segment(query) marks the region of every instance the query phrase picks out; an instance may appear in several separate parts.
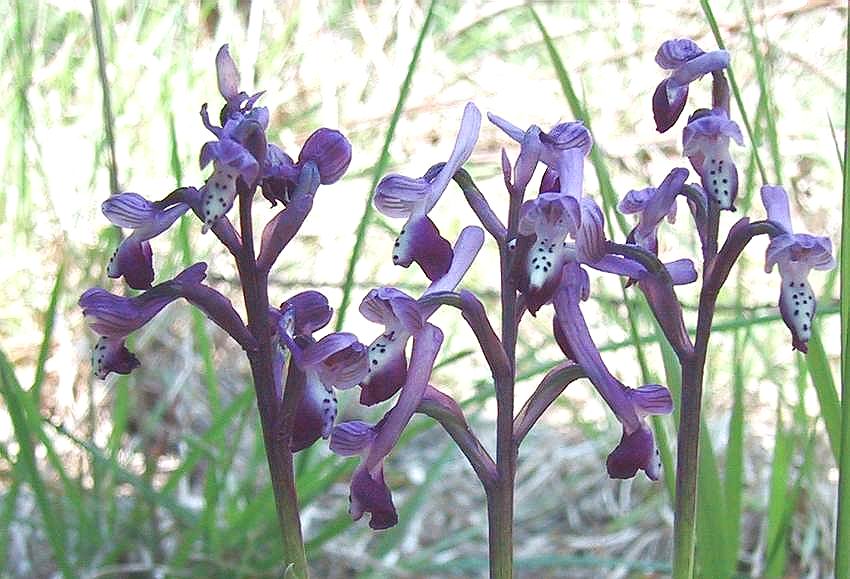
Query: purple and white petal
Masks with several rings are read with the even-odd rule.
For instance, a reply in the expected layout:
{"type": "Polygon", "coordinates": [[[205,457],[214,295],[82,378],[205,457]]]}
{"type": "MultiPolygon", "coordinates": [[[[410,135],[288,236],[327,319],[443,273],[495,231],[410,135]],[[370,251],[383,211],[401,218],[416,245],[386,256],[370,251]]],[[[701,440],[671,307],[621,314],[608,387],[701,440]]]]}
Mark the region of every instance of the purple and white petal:
{"type": "Polygon", "coordinates": [[[369,525],[372,529],[379,530],[385,529],[395,526],[398,522],[398,516],[392,499],[392,495],[384,480],[383,463],[371,473],[362,464],[354,470],[350,490],[350,503],[349,512],[353,520],[359,520],[365,512],[371,515],[369,525]]]}
{"type": "Polygon", "coordinates": [[[239,92],[240,77],[235,63],[229,53],[229,46],[225,43],[219,50],[215,58],[216,65],[217,79],[219,92],[227,101],[231,101],[238,96],[239,92]]]}
{"type": "Polygon", "coordinates": [[[154,277],[151,247],[149,241],[141,241],[132,235],[124,239],[108,262],[107,269],[107,275],[111,278],[116,279],[123,276],[131,288],[141,290],[150,288],[154,277]]]}
{"type": "Polygon", "coordinates": [[[784,188],[780,186],[776,186],[764,185],[761,189],[761,197],[769,219],[781,227],[788,233],[793,233],[793,227],[790,214],[790,208],[788,195],[784,188]]]}
{"type": "Polygon", "coordinates": [[[363,421],[355,420],[341,423],[334,427],[330,440],[329,447],[331,451],[340,456],[353,456],[365,453],[371,445],[374,440],[377,433],[376,428],[372,425],[363,421]]]}
{"type": "Polygon", "coordinates": [[[424,215],[420,216],[414,214],[406,223],[395,242],[392,256],[394,264],[404,267],[409,267],[413,262],[417,263],[428,278],[433,281],[443,276],[447,273],[452,262],[453,254],[451,244],[441,236],[438,229],[431,219],[424,215]]]}
{"type": "Polygon", "coordinates": [[[332,316],[333,310],[329,305],[327,298],[319,292],[314,290],[308,290],[293,296],[281,304],[279,311],[283,312],[292,309],[294,317],[294,331],[296,335],[311,335],[328,324],[332,316]]]}
{"type": "Polygon", "coordinates": [[[374,475],[381,466],[384,459],[396,444],[403,430],[414,413],[428,384],[435,360],[443,341],[443,333],[439,328],[427,323],[414,337],[412,352],[407,374],[407,378],[395,405],[385,416],[385,420],[364,462],[366,469],[374,475]]]}
{"type": "Polygon", "coordinates": [[[646,425],[631,433],[627,433],[625,428],[620,442],[607,458],[607,469],[610,477],[617,479],[626,479],[634,477],[638,470],[644,470],[648,478],[652,480],[658,480],[661,469],[660,455],[654,441],[652,433],[646,425]]]}
{"type": "Polygon", "coordinates": [[[299,165],[307,161],[314,161],[319,169],[320,181],[323,185],[331,184],[339,180],[348,168],[352,155],[351,145],[347,138],[339,131],[326,128],[319,128],[309,136],[300,152],[298,161],[299,165]]]}
{"type": "Polygon", "coordinates": [[[111,373],[128,374],[141,364],[134,354],[127,349],[123,338],[102,336],[98,340],[93,349],[91,360],[92,371],[99,379],[104,379],[111,373]]]}

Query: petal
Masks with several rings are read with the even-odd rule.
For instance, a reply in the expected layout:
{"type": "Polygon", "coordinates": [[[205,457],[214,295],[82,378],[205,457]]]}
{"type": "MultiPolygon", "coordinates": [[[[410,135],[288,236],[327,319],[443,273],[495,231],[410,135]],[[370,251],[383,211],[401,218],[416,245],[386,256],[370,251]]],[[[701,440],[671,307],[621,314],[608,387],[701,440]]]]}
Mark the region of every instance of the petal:
{"type": "MultiPolygon", "coordinates": [[[[432,293],[446,291],[451,291],[455,289],[471,266],[474,260],[484,243],[484,233],[481,228],[474,226],[467,226],[460,233],[453,249],[453,255],[450,267],[446,274],[431,283],[424,293],[423,297],[432,293]]],[[[424,314],[423,317],[427,318],[429,314],[424,314]]]]}
{"type": "Polygon", "coordinates": [[[678,120],[686,104],[688,92],[688,87],[685,85],[673,91],[674,98],[670,101],[669,96],[670,78],[665,78],[658,86],[653,96],[652,103],[653,113],[657,131],[663,133],[670,129],[678,120]]]}
{"type": "Polygon", "coordinates": [[[793,233],[788,195],[784,188],[777,186],[764,185],[761,189],[761,197],[769,219],[781,227],[788,233],[793,233]]]}
{"type": "Polygon", "coordinates": [[[705,53],[693,40],[685,38],[674,39],[663,42],[656,53],[655,61],[661,68],[671,70],[678,68],[688,61],[693,59],[705,53]]]}
{"type": "Polygon", "coordinates": [[[540,195],[547,192],[555,192],[560,191],[560,180],[557,171],[549,167],[547,167],[541,179],[539,190],[540,195]]]}
{"type": "Polygon", "coordinates": [[[596,270],[623,276],[636,280],[641,279],[647,275],[646,269],[636,261],[620,256],[608,254],[595,261],[587,264],[596,270]]]}
{"type": "Polygon", "coordinates": [[[702,152],[704,159],[701,167],[695,167],[700,174],[703,187],[709,200],[718,205],[721,210],[734,210],[734,204],[738,190],[738,174],[736,166],[729,153],[728,143],[725,147],[722,143],[715,143],[709,146],[703,147],[702,152]]]}
{"type": "Polygon", "coordinates": [[[606,254],[606,240],[604,230],[604,218],[601,210],[592,198],[584,196],[581,200],[581,223],[576,238],[576,250],[579,261],[589,263],[596,261],[606,254]]]}
{"type": "Polygon", "coordinates": [[[128,374],[134,369],[140,366],[140,363],[136,356],[127,350],[123,338],[112,338],[103,336],[99,338],[94,347],[92,354],[91,362],[93,373],[101,379],[105,379],[109,373],[128,374]]]}
{"type": "Polygon", "coordinates": [[[565,242],[555,242],[546,238],[538,238],[527,254],[524,274],[521,279],[520,288],[525,296],[527,309],[534,315],[544,305],[550,302],[561,280],[561,270],[568,256],[568,249],[565,242]]]}
{"type": "Polygon", "coordinates": [[[309,369],[314,369],[331,356],[349,347],[353,344],[357,342],[357,337],[350,333],[340,332],[329,334],[323,337],[318,341],[310,344],[303,348],[300,364],[305,371],[309,369]]]}
{"type": "Polygon", "coordinates": [[[152,258],[152,250],[149,242],[140,240],[131,235],[123,240],[116,251],[110,259],[107,268],[107,276],[115,279],[123,276],[131,288],[140,290],[150,288],[154,277],[152,258]]]}
{"type": "Polygon", "coordinates": [[[816,311],[816,300],[811,288],[805,279],[795,281],[783,279],[781,289],[779,302],[780,312],[785,323],[791,332],[793,348],[807,354],[807,343],[811,336],[812,324],[816,311]]]}
{"type": "Polygon", "coordinates": [[[219,93],[227,100],[230,100],[237,96],[239,92],[240,77],[236,66],[230,54],[228,45],[224,44],[219,50],[216,56],[216,69],[219,93]]]}
{"type": "Polygon", "coordinates": [[[684,168],[674,168],[665,178],[654,194],[647,200],[637,227],[640,236],[647,236],[653,234],[660,223],[673,212],[675,213],[676,199],[689,175],[689,171],[684,168]]]}
{"type": "Polygon", "coordinates": [[[415,261],[429,279],[433,281],[445,275],[448,271],[452,262],[453,253],[450,243],[440,235],[439,231],[431,219],[426,216],[417,217],[413,215],[403,228],[395,242],[393,257],[393,263],[407,268],[415,261]]]}
{"type": "Polygon", "coordinates": [[[705,74],[718,71],[728,67],[730,60],[730,56],[728,52],[724,50],[718,50],[705,53],[688,60],[674,70],[671,76],[672,81],[679,85],[684,85],[700,78],[705,74]]]}
{"type": "Polygon", "coordinates": [[[373,474],[397,442],[403,430],[416,410],[430,378],[435,360],[443,341],[443,333],[435,326],[427,323],[420,332],[414,336],[412,352],[406,380],[395,406],[385,416],[386,421],[381,428],[364,462],[365,467],[373,474]]]}
{"type": "MultiPolygon", "coordinates": [[[[241,144],[231,138],[225,138],[221,140],[208,142],[203,145],[200,156],[200,165],[202,169],[212,161],[216,161],[220,164],[224,165],[237,172],[247,184],[254,183],[259,173],[259,164],[257,159],[241,144]]],[[[236,175],[231,176],[234,180],[236,175]]]]}
{"type": "Polygon", "coordinates": [[[366,351],[366,347],[359,341],[355,341],[346,348],[331,355],[323,361],[318,370],[321,381],[327,386],[332,386],[339,389],[348,389],[360,383],[366,378],[369,368],[369,362],[366,351]]]}
{"type": "Polygon", "coordinates": [[[412,178],[397,174],[389,174],[381,179],[375,190],[373,201],[377,210],[387,216],[399,218],[406,218],[416,211],[424,213],[424,207],[431,189],[431,184],[423,178],[412,178]]]}
{"type": "Polygon", "coordinates": [[[657,189],[653,187],[650,187],[639,190],[630,190],[619,203],[617,208],[621,213],[626,214],[640,213],[644,210],[649,200],[656,194],[657,189]]]}
{"type": "Polygon", "coordinates": [[[216,170],[207,180],[201,191],[201,207],[204,218],[204,225],[201,232],[206,233],[216,222],[230,211],[237,195],[236,182],[236,172],[227,166],[216,164],[216,170]]]}
{"type": "Polygon", "coordinates": [[[540,131],[539,127],[532,125],[523,138],[520,151],[516,161],[514,186],[516,191],[524,192],[535,171],[540,158],[541,152],[540,131]]]}
{"type": "Polygon", "coordinates": [[[473,103],[469,102],[465,106],[460,128],[451,154],[445,165],[434,178],[427,202],[425,206],[425,213],[430,212],[444,191],[455,174],[469,158],[478,140],[481,122],[481,113],[473,103]]]}
{"type": "Polygon", "coordinates": [[[341,456],[352,456],[360,454],[366,451],[372,443],[376,435],[376,429],[372,425],[362,421],[356,420],[341,423],[335,426],[332,433],[329,446],[331,451],[341,456]]]}
{"type": "Polygon", "coordinates": [[[607,469],[610,477],[618,479],[626,479],[634,477],[639,469],[643,469],[651,480],[657,480],[660,473],[660,456],[656,447],[652,433],[646,425],[627,435],[625,428],[620,443],[608,457],[607,462],[607,469]]]}
{"type": "Polygon", "coordinates": [[[351,144],[342,133],[336,130],[325,128],[319,128],[309,136],[299,154],[299,164],[309,160],[314,161],[318,167],[321,184],[331,184],[340,179],[347,169],[350,163],[352,155],[351,144]]]}
{"type": "Polygon", "coordinates": [[[405,382],[407,378],[407,361],[405,348],[409,335],[393,333],[380,335],[368,348],[368,372],[361,384],[360,404],[370,406],[384,401],[395,395],[405,382]]]}
{"type": "Polygon", "coordinates": [[[308,290],[294,295],[280,305],[281,313],[291,308],[294,314],[294,328],[296,335],[311,335],[328,324],[332,316],[333,310],[329,305],[327,298],[318,291],[308,290]]]}
{"type": "Polygon", "coordinates": [[[290,446],[292,452],[297,452],[311,446],[320,438],[327,438],[333,430],[333,422],[336,416],[337,400],[331,389],[323,386],[315,372],[303,372],[296,368],[291,367],[286,388],[303,386],[303,395],[297,409],[290,446]]]}
{"type": "Polygon", "coordinates": [[[664,264],[671,278],[674,285],[684,285],[692,283],[697,280],[697,273],[693,261],[686,258],[664,264]]]}
{"type": "Polygon", "coordinates": [[[672,413],[673,409],[673,401],[669,391],[666,387],[656,384],[648,384],[635,389],[627,389],[627,393],[636,407],[639,416],[658,415],[664,415],[672,413]]]}
{"type": "Polygon", "coordinates": [[[492,113],[487,113],[488,120],[499,128],[514,140],[519,143],[522,143],[525,136],[526,132],[500,117],[492,113]]]}
{"type": "Polygon", "coordinates": [[[372,474],[362,465],[355,469],[352,479],[350,493],[350,514],[355,521],[360,519],[364,513],[371,513],[369,525],[372,529],[379,530],[395,526],[398,522],[398,516],[394,506],[391,493],[384,480],[382,463],[379,468],[372,474]]]}
{"type": "Polygon", "coordinates": [[[153,219],[157,211],[156,205],[135,192],[124,192],[111,197],[102,203],[101,208],[103,213],[111,223],[120,227],[135,229],[147,226],[153,219]]]}

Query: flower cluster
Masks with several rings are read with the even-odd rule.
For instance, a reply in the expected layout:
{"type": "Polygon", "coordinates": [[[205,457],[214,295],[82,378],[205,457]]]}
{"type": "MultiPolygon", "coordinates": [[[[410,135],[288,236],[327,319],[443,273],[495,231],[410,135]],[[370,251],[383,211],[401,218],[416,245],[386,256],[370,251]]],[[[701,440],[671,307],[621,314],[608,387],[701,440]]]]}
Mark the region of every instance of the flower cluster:
{"type": "MultiPolygon", "coordinates": [[[[351,160],[351,145],[339,131],[321,127],[308,137],[295,160],[267,139],[269,110],[256,105],[263,93],[250,95],[240,89],[238,71],[225,45],[216,56],[218,87],[224,103],[216,126],[203,105],[201,122],[216,137],[201,147],[200,166],[212,170],[201,187],[181,187],[156,202],[126,191],[103,203],[103,212],[113,224],[131,230],[110,260],[106,273],[143,292],[128,298],[94,287],[78,301],[91,328],[99,335],[91,363],[96,376],[131,373],[141,362],[126,348],[126,338],[177,298],[188,300],[237,341],[249,356],[273,475],[281,464],[291,469],[291,455],[329,437],[331,450],[342,456],[361,456],[350,485],[350,513],[356,520],[369,512],[372,529],[394,526],[399,519],[384,474],[385,461],[416,411],[437,418],[470,461],[490,496],[506,490],[498,482],[513,479],[516,466],[501,449],[496,463],[470,429],[457,402],[429,383],[443,340],[443,331],[429,320],[443,304],[457,308],[474,333],[492,374],[499,412],[498,447],[516,453],[523,436],[569,382],[558,382],[558,376],[587,377],[623,427],[620,442],[607,456],[607,472],[614,479],[632,478],[641,470],[653,481],[661,476],[660,454],[646,417],[671,413],[674,405],[668,388],[658,384],[626,385],[610,371],[594,341],[581,306],[591,294],[590,270],[620,276],[643,293],[662,331],[682,364],[692,364],[707,335],[690,338],[675,287],[697,281],[695,263],[686,257],[662,262],[659,240],[661,225],[676,218],[679,197],[685,198],[702,244],[703,288],[700,316],[710,321],[716,296],[741,250],[754,235],[768,232],[767,271],[777,264],[782,280],[779,306],[795,348],[805,352],[815,313],[815,298],[806,278],[810,270],[834,267],[830,239],[793,232],[788,197],[783,188],[766,185],[761,190],[768,221],[738,220],[718,251],[717,234],[722,211],[735,211],[739,175],[729,149],[731,141],[743,146],[742,132],[730,117],[728,91],[723,71],[730,63],[726,51],[705,52],[689,39],[665,41],[655,61],[671,74],[658,85],[651,103],[659,132],[674,127],[686,107],[689,84],[711,72],[713,80],[712,107],[694,110],[683,129],[683,150],[700,181],[689,185],[690,170],[675,166],[657,186],[628,191],[617,206],[621,213],[636,216],[637,222],[622,244],[606,238],[603,211],[584,188],[584,164],[594,145],[592,135],[581,121],[558,123],[546,131],[532,124],[525,130],[492,113],[487,118],[520,147],[514,163],[503,148],[500,164],[509,202],[509,218],[502,222],[464,168],[477,143],[483,116],[472,102],[465,106],[454,145],[446,161],[430,166],[420,178],[390,173],[377,184],[373,199],[376,209],[388,217],[406,219],[388,255],[402,268],[415,264],[430,283],[418,298],[389,285],[370,290],[360,304],[361,315],[384,328],[367,346],[347,331],[315,335],[331,321],[332,309],[326,297],[313,289],[293,295],[276,307],[269,305],[267,281],[274,263],[309,215],[317,189],[341,179],[351,160]],[[150,241],[191,209],[235,258],[245,298],[247,324],[225,296],[204,283],[207,264],[199,263],[156,285],[150,241]],[[525,313],[552,315],[553,337],[567,360],[552,370],[505,429],[504,408],[512,409],[516,371],[516,336],[525,313]],[[484,243],[484,229],[495,239],[501,255],[502,336],[497,336],[480,301],[469,291],[457,289],[484,243]],[[452,246],[429,215],[454,180],[484,227],[465,226],[452,246]],[[359,419],[337,423],[337,390],[358,388],[362,406],[390,405],[374,424],[359,419]],[[254,251],[251,204],[257,191],[280,210],[264,227],[258,254],[254,251]],[[239,231],[228,216],[239,198],[239,231]],[[536,192],[528,192],[539,164],[543,166],[536,192]]],[[[296,495],[274,488],[278,502],[296,495]]]]}

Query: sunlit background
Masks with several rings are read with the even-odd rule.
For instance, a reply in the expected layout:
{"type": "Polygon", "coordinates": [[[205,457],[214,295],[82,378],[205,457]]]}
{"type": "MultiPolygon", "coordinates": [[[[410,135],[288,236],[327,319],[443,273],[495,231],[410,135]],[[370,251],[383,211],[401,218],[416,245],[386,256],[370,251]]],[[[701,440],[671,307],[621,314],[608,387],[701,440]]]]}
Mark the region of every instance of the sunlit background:
{"type": "MultiPolygon", "coordinates": [[[[272,274],[272,303],[308,287],[323,291],[337,309],[335,320],[368,344],[380,330],[356,312],[363,295],[373,286],[396,285],[415,295],[426,287],[421,272],[392,266],[390,249],[400,223],[366,209],[375,180],[392,169],[414,177],[448,156],[467,100],[525,127],[582,118],[589,125],[616,195],[659,183],[671,168],[690,165],[681,156],[681,125],[660,136],[651,117],[651,94],[664,74],[653,61],[658,44],[672,37],[691,37],[707,50],[718,45],[699,2],[539,2],[530,6],[516,2],[339,1],[131,2],[98,1],[19,1],[0,4],[5,105],[1,107],[0,270],[0,330],[4,403],[14,394],[26,417],[20,425],[0,410],[0,568],[10,577],[49,577],[64,563],[82,577],[175,576],[279,577],[281,554],[250,376],[243,354],[222,333],[179,301],[132,338],[143,366],[129,378],[92,378],[88,354],[95,338],[87,329],[75,301],[91,285],[124,291],[104,270],[118,239],[99,209],[114,188],[158,199],[179,185],[202,185],[197,153],[208,138],[198,115],[202,102],[219,103],[213,59],[220,44],[229,43],[247,91],[266,90],[261,102],[271,110],[270,138],[293,156],[316,126],[339,128],[353,141],[354,157],[346,178],[319,191],[313,213],[272,274]],[[354,260],[353,284],[345,280],[358,228],[365,219],[364,236],[354,260]],[[564,93],[572,86],[585,113],[574,111],[564,93]]],[[[811,276],[819,299],[819,319],[808,360],[791,350],[789,333],[778,317],[779,278],[762,271],[766,240],[756,240],[733,272],[720,300],[707,373],[699,541],[702,563],[746,576],[825,577],[832,567],[837,473],[830,436],[837,434],[838,296],[835,272],[811,276]]],[[[787,187],[799,229],[839,239],[840,205],[846,3],[840,0],[764,1],[711,2],[753,132],[732,152],[741,173],[740,213],[723,215],[722,231],[742,214],[763,218],[753,139],[770,181],[787,187]]],[[[571,385],[521,447],[517,497],[516,554],[519,577],[652,577],[668,573],[672,539],[671,481],[613,481],[606,476],[605,457],[619,440],[620,428],[588,382],[571,385]]],[[[430,419],[418,417],[385,469],[402,519],[398,527],[378,534],[347,516],[348,478],[357,461],[331,456],[324,441],[300,455],[297,467],[308,553],[315,577],[483,577],[488,565],[483,493],[466,461],[430,419]]],[[[612,276],[592,274],[593,298],[583,309],[611,371],[630,386],[659,381],[676,389],[675,376],[641,295],[612,276]]],[[[435,315],[447,338],[432,383],[457,396],[487,447],[493,449],[494,405],[486,365],[454,310],[435,315]]],[[[188,261],[208,261],[212,285],[238,300],[235,269],[228,254],[190,217],[153,242],[157,280],[168,279],[188,261]]],[[[550,310],[523,322],[519,350],[520,404],[550,367],[563,359],[551,336],[550,310]]],[[[468,167],[491,204],[504,214],[507,199],[498,166],[502,146],[514,157],[519,148],[487,122],[468,167]]],[[[490,239],[462,286],[477,292],[497,321],[497,251],[490,239]]],[[[661,253],[670,260],[698,255],[694,227],[683,204],[678,222],[662,232],[661,253]]],[[[450,188],[431,215],[449,239],[475,220],[458,189],[450,188]]],[[[376,417],[355,403],[356,393],[342,397],[341,418],[376,417]]],[[[710,82],[692,84],[689,109],[710,103],[710,82]]],[[[697,284],[679,289],[689,323],[695,321],[697,284]]],[[[595,166],[586,163],[585,192],[603,203],[595,166]]],[[[657,423],[670,441],[675,440],[675,422],[670,416],[657,423]]],[[[258,197],[257,220],[274,215],[258,197]]],[[[621,242],[626,233],[615,220],[611,232],[621,242]]],[[[742,125],[741,111],[733,100],[732,118],[742,125]]]]}

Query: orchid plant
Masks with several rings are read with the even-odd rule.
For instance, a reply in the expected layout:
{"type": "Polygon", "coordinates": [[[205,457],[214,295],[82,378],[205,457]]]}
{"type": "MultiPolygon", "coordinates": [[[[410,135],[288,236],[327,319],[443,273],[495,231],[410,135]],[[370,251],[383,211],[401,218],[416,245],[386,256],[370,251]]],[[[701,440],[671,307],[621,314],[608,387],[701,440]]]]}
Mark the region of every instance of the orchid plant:
{"type": "Polygon", "coordinates": [[[622,243],[606,238],[602,210],[584,190],[583,167],[594,141],[582,121],[558,123],[546,132],[534,123],[524,130],[491,113],[488,119],[520,147],[513,163],[503,148],[500,165],[509,202],[507,217],[499,218],[464,167],[477,142],[483,116],[472,102],[465,106],[452,152],[417,178],[392,173],[381,180],[374,193],[374,206],[386,216],[406,220],[388,254],[399,267],[417,266],[430,283],[418,298],[389,285],[369,291],[360,305],[361,315],[384,328],[367,346],[351,333],[337,332],[315,337],[333,316],[327,299],[317,291],[304,291],[271,307],[267,283],[275,262],[307,218],[317,189],[341,179],[351,159],[351,146],[341,133],[323,127],[308,137],[296,161],[266,139],[269,110],[256,105],[261,95],[241,92],[236,67],[224,45],[216,58],[219,91],[224,100],[219,126],[212,123],[205,104],[201,111],[202,123],[216,137],[201,148],[201,168],[212,164],[212,172],[201,188],[183,187],[153,202],[135,193],[116,194],[103,204],[103,212],[113,224],[133,231],[119,246],[106,271],[142,293],[126,298],[96,287],[84,293],[79,304],[98,338],[91,361],[96,376],[131,373],[141,363],[127,348],[124,339],[181,296],[200,309],[244,349],[251,367],[289,572],[294,577],[308,576],[292,468],[294,454],[325,438],[339,456],[361,456],[350,482],[350,515],[356,520],[367,514],[373,530],[395,526],[399,518],[384,473],[386,459],[416,412],[436,419],[463,452],[481,483],[487,500],[491,578],[512,577],[514,497],[518,452],[530,429],[571,382],[587,377],[623,427],[620,442],[606,458],[609,477],[626,480],[641,471],[652,481],[661,477],[661,458],[647,416],[671,414],[674,402],[666,386],[625,384],[608,369],[583,315],[582,302],[590,299],[590,270],[616,275],[642,293],[682,366],[682,394],[678,447],[674,561],[675,577],[692,576],[694,515],[701,395],[713,315],[718,294],[736,260],[753,236],[769,235],[766,268],[778,267],[781,278],[779,306],[795,349],[805,352],[816,308],[807,273],[834,266],[830,239],[793,232],[787,193],[779,186],[765,184],[761,192],[768,219],[752,222],[745,216],[732,225],[722,243],[719,238],[721,214],[734,211],[739,179],[729,143],[743,144],[742,132],[730,118],[728,85],[723,72],[730,60],[726,51],[705,52],[689,39],[663,42],[655,61],[671,75],[659,84],[651,102],[658,131],[665,132],[675,125],[687,105],[688,85],[711,73],[713,81],[712,106],[692,112],[683,130],[683,150],[699,180],[689,184],[690,170],[675,166],[658,186],[632,190],[622,197],[618,210],[638,217],[635,227],[622,243]],[[491,374],[497,409],[495,454],[491,454],[473,431],[456,400],[432,384],[431,376],[444,334],[430,319],[440,306],[457,309],[474,334],[491,374]],[[225,296],[204,283],[206,264],[198,263],[156,286],[150,242],[190,209],[232,254],[239,273],[247,322],[225,296]],[[553,317],[553,338],[565,355],[517,410],[517,336],[526,313],[535,316],[548,309],[553,317]],[[500,253],[500,313],[497,333],[481,301],[470,291],[458,288],[484,242],[486,229],[500,253]],[[663,221],[676,219],[679,197],[685,199],[701,245],[700,274],[691,258],[661,259],[658,239],[663,221]],[[467,225],[452,246],[429,215],[454,181],[484,228],[467,225]],[[336,390],[359,387],[363,406],[392,403],[376,423],[354,420],[337,422],[336,390]],[[695,335],[686,326],[675,287],[702,278],[695,335]],[[252,204],[258,188],[267,200],[284,208],[264,226],[258,253],[254,245],[252,204]],[[238,197],[239,231],[228,217],[238,197]],[[543,168],[535,196],[529,189],[540,164],[543,168]]]}

